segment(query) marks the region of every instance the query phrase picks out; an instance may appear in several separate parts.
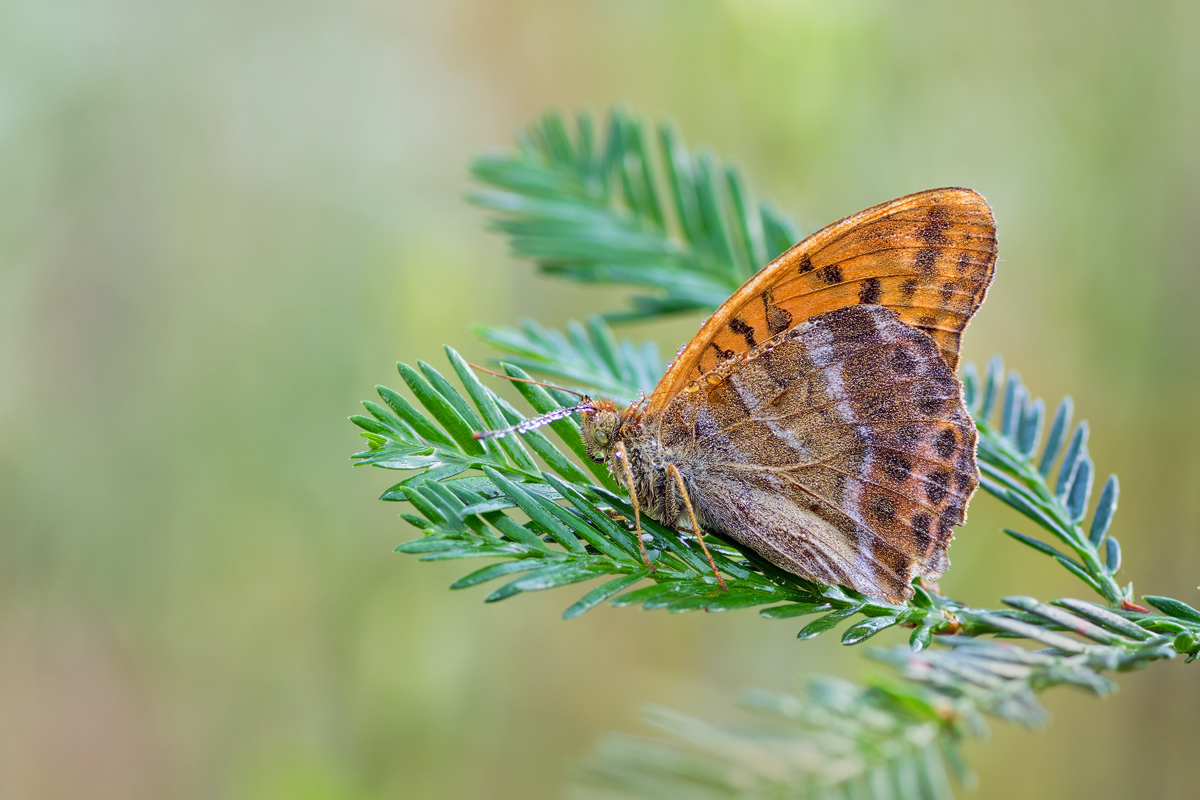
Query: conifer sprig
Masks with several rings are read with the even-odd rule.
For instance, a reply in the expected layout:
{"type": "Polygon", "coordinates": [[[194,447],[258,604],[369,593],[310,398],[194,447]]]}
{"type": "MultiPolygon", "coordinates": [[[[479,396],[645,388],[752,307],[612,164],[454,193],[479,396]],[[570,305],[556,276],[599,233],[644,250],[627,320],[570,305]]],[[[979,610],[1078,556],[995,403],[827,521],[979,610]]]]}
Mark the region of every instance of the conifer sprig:
{"type": "MultiPolygon", "coordinates": [[[[381,499],[408,501],[418,513],[403,516],[425,534],[396,548],[428,560],[500,558],[461,577],[451,588],[467,588],[505,579],[486,599],[491,603],[524,593],[606,578],[565,609],[569,619],[604,603],[672,611],[723,611],[762,606],[761,615],[775,620],[818,615],[799,630],[799,639],[813,638],[859,616],[842,633],[843,644],[857,644],[893,626],[911,627],[910,646],[926,648],[935,634],[1004,634],[1070,650],[1059,629],[1066,628],[1092,641],[1082,646],[1113,669],[1144,658],[1144,647],[1113,627],[1117,612],[1131,610],[1132,586],[1114,595],[1112,617],[1084,618],[1037,603],[994,611],[971,608],[922,584],[905,605],[891,605],[842,587],[816,585],[781,571],[752,553],[711,537],[705,539],[730,587],[722,591],[695,539],[648,519],[643,520],[652,570],[642,560],[632,528],[633,512],[626,495],[602,466],[587,460],[576,419],[568,416],[549,425],[563,448],[539,431],[476,442],[472,431],[500,428],[528,418],[482,383],[454,349],[445,352],[463,392],[429,364],[399,365],[400,374],[424,412],[393,390],[378,388],[383,404],[365,403],[371,417],[353,417],[369,442],[368,449],[354,456],[361,463],[415,472],[384,492],[381,499]],[[1101,645],[1119,650],[1096,656],[1101,645]]],[[[1099,502],[1090,528],[1101,536],[1081,536],[1082,511],[1060,498],[1071,494],[1050,489],[1055,441],[1064,439],[1061,413],[1041,456],[1028,428],[1036,428],[1042,401],[1033,399],[1014,373],[1007,379],[995,363],[981,383],[967,367],[966,397],[977,422],[986,489],[1092,559],[1072,560],[1032,537],[1016,534],[1021,542],[1052,553],[1092,589],[1115,583],[1107,565],[1096,560],[1115,509],[1115,493],[1099,502]],[[1005,385],[1002,419],[1027,421],[992,424],[1000,384],[1005,385]]],[[[529,366],[571,380],[574,387],[587,392],[601,387],[630,398],[657,380],[657,359],[649,349],[617,341],[603,320],[596,318],[565,336],[528,323],[523,330],[483,331],[485,338],[524,357],[529,366]]],[[[536,414],[574,405],[575,397],[531,384],[513,383],[536,414]]],[[[1068,445],[1058,472],[1090,477],[1090,463],[1081,446],[1068,445]]],[[[1164,600],[1172,620],[1156,620],[1163,634],[1193,631],[1183,607],[1164,600]]],[[[527,379],[526,371],[506,363],[507,375],[527,379]]]]}
{"type": "Polygon", "coordinates": [[[1028,650],[1015,644],[964,637],[943,637],[935,649],[915,653],[904,647],[868,651],[872,657],[894,668],[904,680],[886,673],[860,686],[832,677],[810,677],[799,696],[758,690],[745,692],[742,705],[751,716],[739,725],[718,725],[658,708],[648,710],[644,720],[665,738],[606,736],[580,771],[578,797],[590,797],[592,789],[631,798],[673,797],[681,799],[790,797],[907,798],[953,798],[952,782],[969,788],[976,782],[960,750],[965,740],[986,736],[988,715],[1035,729],[1049,719],[1035,693],[1065,683],[1103,696],[1116,688],[1084,655],[1028,650]]]}
{"type": "Polygon", "coordinates": [[[1014,371],[1005,379],[1001,360],[994,357],[982,382],[973,364],[964,370],[965,399],[980,431],[978,458],[982,487],[1035,522],[1073,551],[1073,558],[1042,541],[1008,529],[1004,533],[1052,557],[1114,606],[1129,605],[1133,599],[1132,583],[1121,588],[1114,577],[1121,567],[1121,551],[1117,538],[1107,535],[1118,501],[1119,483],[1115,474],[1107,477],[1088,527],[1083,527],[1096,473],[1087,450],[1089,427],[1085,420],[1071,429],[1072,401],[1068,396],[1059,403],[1039,458],[1034,458],[1039,449],[1046,406],[1042,400],[1032,398],[1014,371]],[[1057,475],[1051,480],[1057,462],[1057,475]]]}
{"type": "MultiPolygon", "coordinates": [[[[668,739],[609,738],[584,768],[581,785],[623,797],[731,798],[796,797],[944,798],[972,780],[959,751],[962,741],[985,731],[985,715],[1035,728],[1047,719],[1036,692],[1065,683],[1102,695],[1116,689],[1110,675],[1185,653],[1189,662],[1200,656],[1200,611],[1176,599],[1144,596],[1157,614],[1135,604],[1132,584],[1118,585],[1122,549],[1110,533],[1120,488],[1115,475],[1105,481],[1086,525],[1096,469],[1087,453],[1088,424],[1071,425],[1071,399],[1060,403],[1042,443],[1046,406],[995,358],[982,378],[971,364],[964,371],[965,398],[977,426],[981,487],[1040,527],[1043,538],[1006,530],[1012,538],[1058,561],[1104,602],[1066,598],[1047,603],[1026,596],[1003,597],[1004,609],[973,609],[919,582],[909,603],[896,607],[840,587],[812,585],[718,539],[705,539],[730,587],[722,592],[693,538],[643,518],[653,570],[642,563],[626,495],[604,468],[586,459],[577,418],[567,416],[540,430],[477,442],[471,432],[506,427],[527,417],[481,382],[456,352],[445,349],[461,390],[428,363],[398,367],[414,402],[383,386],[365,416],[352,417],[369,444],[355,461],[409,473],[380,498],[407,502],[415,512],[401,515],[423,534],[396,548],[428,560],[489,559],[451,585],[455,589],[500,582],[487,601],[593,580],[562,616],[575,617],[603,603],[682,611],[757,608],[769,619],[815,616],[798,633],[807,640],[848,621],[841,642],[855,645],[894,626],[909,629],[909,644],[867,652],[890,670],[862,686],[830,678],[811,678],[799,697],[752,691],[746,698],[754,723],[722,727],[658,709],[647,718],[668,739]]],[[[515,254],[531,258],[547,273],[592,283],[623,283],[656,290],[633,299],[633,311],[609,315],[617,320],[716,307],[758,267],[800,238],[789,218],[756,203],[746,180],[710,153],[690,154],[670,123],[658,126],[657,148],[648,144],[644,126],[626,113],[614,112],[601,143],[589,115],[578,116],[573,132],[559,114],[547,114],[522,136],[517,152],[478,159],[472,172],[491,187],[473,198],[500,213],[493,225],[509,235],[515,254]]],[[[599,316],[562,334],[527,320],[520,328],[480,328],[479,335],[505,353],[509,376],[547,375],[568,386],[627,402],[652,389],[664,369],[655,345],[619,341],[599,316]]],[[[570,407],[575,398],[553,389],[518,383],[513,385],[534,414],[570,407]]]]}
{"type": "Polygon", "coordinates": [[[489,187],[471,195],[473,202],[497,212],[491,227],[508,235],[513,254],[533,260],[544,273],[586,282],[624,284],[656,291],[631,297],[631,310],[609,314],[609,319],[627,319],[715,308],[758,269],[801,239],[796,223],[767,203],[759,203],[741,170],[705,149],[698,154],[689,153],[674,123],[662,122],[651,133],[638,118],[616,109],[610,115],[602,138],[590,113],[579,113],[573,126],[558,112],[548,112],[520,134],[516,150],[479,156],[470,167],[473,175],[489,187]]]}

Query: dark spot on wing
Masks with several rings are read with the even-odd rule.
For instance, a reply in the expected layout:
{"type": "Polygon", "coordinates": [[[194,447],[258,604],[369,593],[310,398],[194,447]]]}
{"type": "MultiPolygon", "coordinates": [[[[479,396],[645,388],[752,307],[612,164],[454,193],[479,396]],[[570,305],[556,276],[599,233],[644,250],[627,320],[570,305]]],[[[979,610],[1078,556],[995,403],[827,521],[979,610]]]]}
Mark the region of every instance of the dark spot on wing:
{"type": "Polygon", "coordinates": [[[738,317],[734,317],[730,322],[728,327],[734,332],[740,335],[745,339],[747,346],[752,348],[756,346],[756,342],[754,329],[738,317]]]}
{"type": "Polygon", "coordinates": [[[799,274],[805,274],[813,270],[813,265],[810,256],[806,254],[802,258],[798,266],[798,270],[799,274]]]}
{"type": "MultiPolygon", "coordinates": [[[[971,448],[965,448],[960,452],[957,465],[958,469],[964,472],[975,473],[974,448],[971,448]]],[[[964,441],[973,441],[973,426],[969,426],[964,428],[960,428],[964,441]]]]}
{"type": "Polygon", "coordinates": [[[950,535],[952,526],[962,523],[962,511],[957,502],[953,502],[946,507],[941,513],[939,523],[939,535],[943,537],[950,535]]]}
{"type": "Polygon", "coordinates": [[[914,259],[913,266],[915,270],[921,273],[928,274],[934,272],[936,268],[936,263],[940,250],[938,247],[926,247],[918,251],[914,259]]]}
{"type": "Polygon", "coordinates": [[[719,345],[712,341],[709,346],[715,350],[717,359],[722,361],[733,357],[735,353],[731,350],[723,350],[719,345]]]}
{"type": "Polygon", "coordinates": [[[938,539],[942,541],[948,542],[953,533],[952,529],[954,525],[960,524],[962,520],[962,510],[956,502],[952,502],[941,513],[938,520],[938,539]]]}
{"type": "Polygon", "coordinates": [[[830,285],[834,285],[842,282],[843,278],[842,272],[839,266],[834,263],[820,269],[817,274],[824,281],[830,285]]]}
{"type": "Polygon", "coordinates": [[[972,481],[973,477],[971,473],[974,468],[971,464],[964,464],[965,459],[960,459],[958,466],[959,470],[956,474],[955,482],[956,490],[960,492],[965,492],[972,481]]]}
{"type": "Polygon", "coordinates": [[[906,299],[910,299],[914,296],[918,283],[918,281],[914,278],[909,278],[901,283],[901,295],[906,299]]]}
{"type": "Polygon", "coordinates": [[[904,347],[897,347],[892,351],[890,359],[892,371],[900,375],[912,375],[916,368],[916,362],[904,347]]]}
{"type": "Polygon", "coordinates": [[[976,266],[970,252],[963,251],[957,260],[956,265],[956,271],[961,273],[971,267],[976,266]]]}
{"type": "Polygon", "coordinates": [[[929,500],[935,505],[940,505],[946,498],[951,477],[949,471],[943,470],[935,470],[926,477],[926,494],[929,500]]]}
{"type": "Polygon", "coordinates": [[[859,302],[863,304],[874,304],[878,303],[881,293],[881,281],[877,278],[869,278],[861,284],[859,295],[859,302]]]}
{"type": "Polygon", "coordinates": [[[929,210],[926,224],[917,229],[916,234],[925,242],[931,245],[942,244],[946,242],[945,231],[949,229],[951,224],[943,208],[935,206],[929,210]]]}
{"type": "Polygon", "coordinates": [[[952,300],[957,288],[955,281],[948,281],[941,286],[940,296],[943,304],[947,304],[952,300]]]}
{"type": "Polygon", "coordinates": [[[936,437],[933,445],[935,450],[942,458],[947,459],[952,456],[958,444],[955,432],[952,428],[945,428],[936,437]]]}
{"type": "Polygon", "coordinates": [[[908,423],[897,428],[895,432],[896,441],[901,447],[910,448],[917,444],[921,436],[921,426],[913,423],[908,423]]]}
{"type": "Polygon", "coordinates": [[[876,395],[860,403],[861,410],[860,415],[860,421],[890,421],[894,420],[898,412],[897,404],[893,398],[885,395],[876,395]]]}
{"type": "Polygon", "coordinates": [[[931,544],[930,528],[932,520],[928,514],[922,513],[915,514],[911,521],[911,526],[920,551],[923,556],[931,544]]]}
{"type": "Polygon", "coordinates": [[[894,502],[889,498],[885,496],[876,496],[870,501],[869,508],[872,517],[876,520],[886,524],[894,521],[896,508],[894,502]]]}
{"type": "Polygon", "coordinates": [[[903,483],[910,477],[912,465],[911,460],[903,454],[890,449],[883,451],[880,455],[881,464],[886,477],[898,483],[903,483]]]}
{"type": "Polygon", "coordinates": [[[916,402],[917,407],[924,415],[932,416],[936,414],[941,410],[944,400],[940,397],[927,397],[919,398],[916,402]]]}
{"type": "Polygon", "coordinates": [[[786,309],[774,305],[773,290],[769,289],[761,295],[763,303],[769,334],[774,336],[786,330],[791,326],[792,314],[786,309]]]}

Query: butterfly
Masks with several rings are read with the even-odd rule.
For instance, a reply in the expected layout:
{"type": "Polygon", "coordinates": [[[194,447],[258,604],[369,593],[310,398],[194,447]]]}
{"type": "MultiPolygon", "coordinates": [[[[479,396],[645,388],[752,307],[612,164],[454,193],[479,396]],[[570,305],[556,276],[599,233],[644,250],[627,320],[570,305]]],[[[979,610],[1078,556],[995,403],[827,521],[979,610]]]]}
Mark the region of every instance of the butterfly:
{"type": "MultiPolygon", "coordinates": [[[[630,494],[641,544],[640,513],[694,534],[712,565],[703,533],[731,541],[785,571],[815,583],[840,585],[895,604],[911,598],[913,578],[938,579],[949,566],[947,548],[977,486],[976,435],[956,374],[962,332],[983,301],[993,276],[997,250],[994,217],[984,198],[967,188],[942,188],[913,194],[869,208],[817,231],[762,268],[713,313],[675,359],[648,398],[622,409],[610,400],[588,398],[555,416],[578,411],[587,457],[605,463],[630,494]]],[[[544,417],[516,426],[522,431],[549,419],[544,417]]]]}

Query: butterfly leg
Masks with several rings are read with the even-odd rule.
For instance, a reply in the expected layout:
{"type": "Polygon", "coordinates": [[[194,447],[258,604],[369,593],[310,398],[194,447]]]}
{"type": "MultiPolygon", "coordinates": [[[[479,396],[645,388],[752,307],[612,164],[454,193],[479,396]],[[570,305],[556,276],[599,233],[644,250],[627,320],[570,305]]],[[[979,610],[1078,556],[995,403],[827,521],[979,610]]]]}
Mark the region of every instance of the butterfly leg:
{"type": "Polygon", "coordinates": [[[717,568],[715,562],[704,541],[703,533],[696,519],[692,505],[680,472],[674,464],[669,464],[667,468],[668,473],[673,477],[680,491],[692,528],[690,532],[695,535],[706,557],[721,588],[727,590],[728,588],[717,568]]]}
{"type": "Polygon", "coordinates": [[[635,526],[635,534],[643,561],[652,572],[656,572],[656,567],[650,562],[643,538],[643,531],[640,521],[640,506],[637,496],[632,471],[623,442],[618,442],[614,448],[613,453],[621,467],[621,476],[625,480],[634,512],[635,526]]]}

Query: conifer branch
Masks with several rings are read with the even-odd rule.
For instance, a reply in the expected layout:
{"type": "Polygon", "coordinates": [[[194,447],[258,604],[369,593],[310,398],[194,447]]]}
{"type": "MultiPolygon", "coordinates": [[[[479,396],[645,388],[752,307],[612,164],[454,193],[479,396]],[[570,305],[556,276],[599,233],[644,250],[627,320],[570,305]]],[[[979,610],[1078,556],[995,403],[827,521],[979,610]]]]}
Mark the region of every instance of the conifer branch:
{"type": "MultiPolygon", "coordinates": [[[[969,787],[975,782],[960,749],[966,740],[987,735],[987,715],[1035,729],[1049,719],[1035,692],[1066,683],[1103,696],[1116,688],[1085,655],[1026,650],[1014,644],[960,637],[945,637],[936,649],[915,653],[903,647],[869,651],[870,656],[893,667],[904,679],[882,674],[862,686],[829,677],[809,678],[800,696],[761,691],[745,692],[742,705],[753,716],[743,724],[726,727],[655,708],[646,713],[646,722],[666,737],[656,739],[609,735],[584,764],[579,777],[581,797],[591,796],[586,787],[629,798],[732,798],[789,797],[952,798],[952,782],[969,787]]],[[[1164,644],[1146,645],[1148,658],[1169,657],[1164,644]]]]}
{"type": "MultiPolygon", "coordinates": [[[[430,364],[398,365],[402,377],[424,412],[392,390],[378,388],[383,404],[365,403],[371,417],[354,417],[370,447],[354,456],[360,463],[416,472],[385,491],[380,499],[409,501],[418,513],[403,516],[425,535],[396,548],[430,561],[485,557],[503,559],[462,576],[452,588],[467,588],[503,578],[508,581],[485,598],[491,602],[533,591],[607,578],[568,607],[563,616],[571,619],[605,601],[617,607],[639,605],[647,609],[726,611],[761,606],[760,614],[773,620],[818,615],[799,630],[799,639],[813,638],[851,620],[841,639],[852,646],[896,625],[911,628],[910,646],[925,649],[935,634],[1000,634],[1063,647],[1061,628],[1093,633],[1097,625],[1119,638],[1112,621],[1048,616],[1042,603],[998,610],[973,609],[920,583],[910,601],[896,606],[841,587],[816,585],[775,568],[752,552],[708,536],[706,541],[731,590],[721,591],[695,539],[649,519],[643,520],[653,571],[642,561],[633,530],[629,499],[602,466],[588,460],[573,416],[549,424],[562,448],[538,430],[476,442],[471,432],[514,424],[528,418],[485,386],[453,349],[445,352],[466,396],[430,364]]],[[[1052,556],[1111,603],[1111,614],[1137,614],[1130,587],[1116,589],[1114,564],[1099,560],[1115,510],[1116,491],[1102,493],[1087,535],[1083,535],[1084,499],[1090,491],[1091,464],[1082,444],[1069,444],[1058,471],[1076,476],[1052,491],[1049,481],[1067,427],[1061,412],[1039,457],[1036,432],[1042,400],[1033,400],[1014,373],[1006,380],[995,361],[982,383],[968,365],[965,396],[977,423],[984,488],[1069,545],[1079,558],[1073,560],[1040,540],[1012,532],[1018,540],[1052,556]],[[1001,383],[1005,385],[1001,424],[991,424],[1001,383]]],[[[542,372],[572,379],[573,388],[587,391],[608,388],[627,398],[657,381],[658,360],[649,349],[617,341],[602,319],[596,318],[565,336],[528,323],[523,330],[483,330],[485,338],[519,355],[542,372]]],[[[575,397],[535,384],[513,383],[536,415],[575,404],[575,397]]],[[[1164,600],[1170,620],[1154,620],[1164,635],[1193,631],[1178,601],[1164,600]]],[[[1132,657],[1131,642],[1096,640],[1125,651],[1103,656],[1117,665],[1132,657]]],[[[527,379],[528,372],[504,363],[506,374],[527,379]]],[[[1082,442],[1082,422],[1070,441],[1082,442]]]]}
{"type": "MultiPolygon", "coordinates": [[[[540,429],[477,442],[471,432],[504,428],[528,417],[481,382],[454,350],[445,351],[461,390],[429,364],[397,365],[413,401],[379,386],[380,403],[366,402],[367,416],[351,417],[368,442],[356,462],[409,473],[380,497],[412,506],[402,517],[422,532],[396,549],[429,560],[490,559],[451,584],[457,590],[500,580],[486,601],[590,581],[596,583],[563,611],[568,620],[602,604],[716,612],[756,607],[770,620],[814,616],[797,634],[808,639],[848,622],[840,640],[852,646],[895,626],[910,629],[909,645],[867,652],[890,671],[860,686],[829,678],[812,678],[799,698],[756,691],[746,696],[755,724],[721,727],[658,709],[647,720],[669,739],[609,738],[585,767],[581,780],[609,797],[951,797],[951,784],[972,781],[958,749],[964,739],[984,732],[986,715],[1035,728],[1047,719],[1036,692],[1065,683],[1102,695],[1117,687],[1109,675],[1184,654],[1190,663],[1200,655],[1200,611],[1176,599],[1145,595],[1152,612],[1135,604],[1132,584],[1119,585],[1122,549],[1110,532],[1120,489],[1115,475],[1105,481],[1086,525],[1096,470],[1087,452],[1088,424],[1071,425],[1072,400],[1061,401],[1042,442],[1046,406],[995,358],[982,378],[972,364],[964,369],[964,396],[977,428],[981,487],[1040,527],[1042,538],[1005,530],[1015,540],[1057,561],[1104,602],[1065,598],[1047,603],[1026,596],[1003,597],[1004,609],[973,609],[918,581],[911,601],[893,606],[841,587],[816,585],[781,571],[747,551],[710,537],[705,540],[730,588],[722,592],[694,538],[643,518],[652,570],[641,559],[627,496],[602,466],[587,460],[576,417],[568,416],[540,429]]],[[[616,111],[603,144],[596,140],[590,116],[580,115],[572,134],[561,116],[550,113],[528,130],[515,153],[477,159],[473,173],[493,187],[474,200],[503,214],[493,224],[510,235],[514,252],[534,259],[543,271],[586,282],[623,283],[655,289],[617,319],[715,307],[759,266],[799,238],[789,219],[754,202],[747,182],[709,154],[691,155],[668,123],[658,128],[658,149],[647,145],[641,124],[616,111]]],[[[655,345],[618,341],[601,316],[562,334],[527,320],[520,328],[479,328],[478,335],[506,354],[506,375],[546,375],[567,386],[627,402],[652,389],[664,369],[655,345]]],[[[532,415],[570,407],[576,400],[563,391],[515,383],[532,415]]]]}
{"type": "Polygon", "coordinates": [[[1082,421],[1071,431],[1072,401],[1068,396],[1059,403],[1039,459],[1034,460],[1041,439],[1046,406],[1042,400],[1032,398],[1015,371],[1005,377],[999,356],[992,359],[982,383],[973,364],[964,370],[965,399],[980,431],[978,458],[982,487],[1032,520],[1068,547],[1073,557],[1041,541],[1010,530],[1004,532],[1025,544],[1052,557],[1114,606],[1129,605],[1133,598],[1132,584],[1121,588],[1114,579],[1121,566],[1121,551],[1118,541],[1107,534],[1117,506],[1119,482],[1113,474],[1105,482],[1088,527],[1083,526],[1096,472],[1087,451],[1088,425],[1082,421]],[[1004,390],[997,421],[992,421],[1002,384],[1004,390]],[[1057,461],[1059,466],[1053,484],[1050,479],[1057,461]]]}
{"type": "Polygon", "coordinates": [[[472,175],[490,187],[472,194],[472,202],[497,212],[491,227],[508,235],[514,255],[532,259],[543,273],[585,282],[629,285],[656,290],[654,295],[634,295],[631,310],[606,315],[611,319],[632,319],[693,310],[713,310],[758,269],[802,238],[795,223],[768,203],[759,203],[739,167],[724,164],[710,151],[688,152],[674,123],[662,122],[650,134],[640,120],[618,109],[611,112],[602,141],[590,113],[579,113],[572,127],[559,112],[548,112],[520,135],[516,151],[479,156],[471,166],[472,175]]]}

